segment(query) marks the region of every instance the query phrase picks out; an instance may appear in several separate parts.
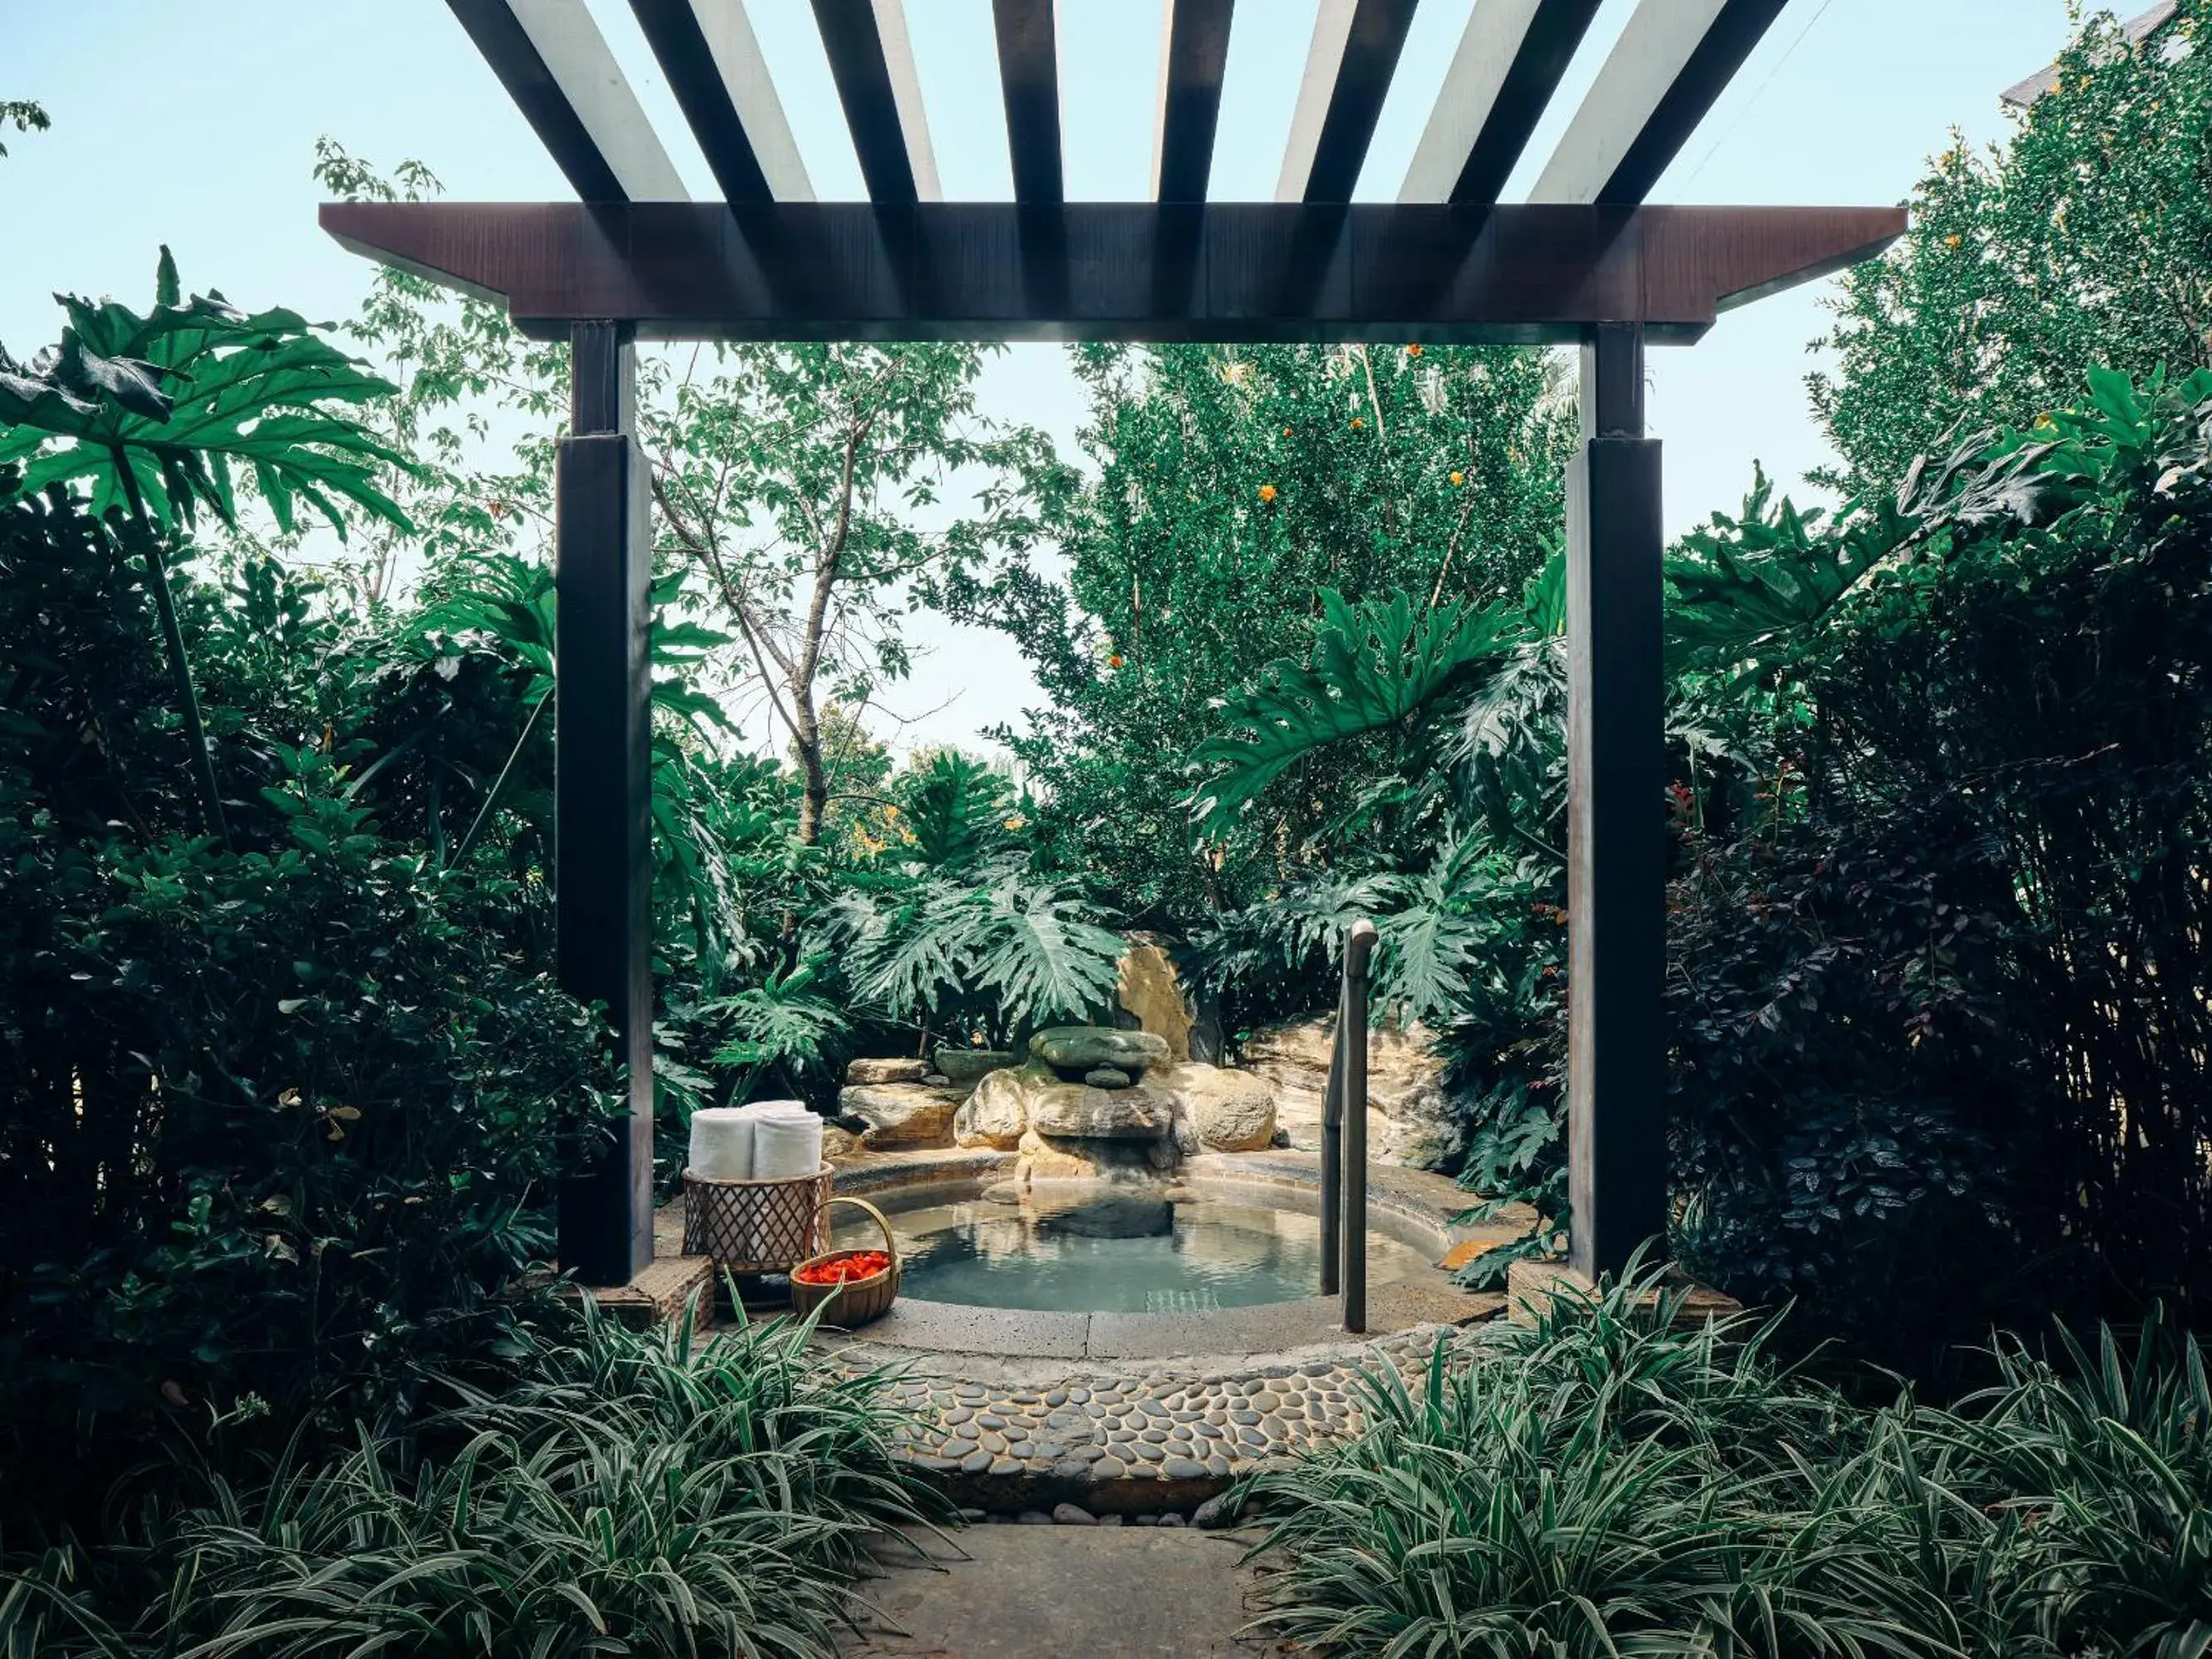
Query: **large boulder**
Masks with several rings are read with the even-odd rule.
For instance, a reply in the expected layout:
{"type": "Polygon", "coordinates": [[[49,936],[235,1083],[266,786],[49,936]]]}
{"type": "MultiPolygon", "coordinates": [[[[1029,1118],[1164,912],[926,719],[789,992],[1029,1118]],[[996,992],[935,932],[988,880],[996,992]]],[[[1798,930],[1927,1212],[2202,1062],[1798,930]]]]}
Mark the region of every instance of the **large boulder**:
{"type": "MultiPolygon", "coordinates": [[[[1370,1155],[1378,1162],[1427,1169],[1443,1167],[1463,1152],[1464,1125],[1443,1084],[1443,1060],[1431,1051],[1429,1032],[1417,1022],[1402,1031],[1390,1028],[1375,1029],[1370,1036],[1368,1137],[1370,1155]]],[[[1334,1015],[1265,1027],[1245,1040],[1242,1055],[1244,1069],[1266,1079],[1273,1091],[1278,1127],[1291,1147],[1316,1151],[1335,1025],[1334,1015]]]]}
{"type": "Polygon", "coordinates": [[[861,1136],[861,1145],[870,1152],[947,1146],[952,1144],[953,1119],[963,1098],[958,1091],[928,1088],[917,1082],[848,1085],[840,1091],[840,1112],[862,1117],[869,1126],[861,1136]]]}
{"type": "Polygon", "coordinates": [[[1267,1079],[1250,1072],[1194,1063],[1182,1065],[1158,1078],[1158,1084],[1181,1097],[1194,1150],[1236,1152],[1263,1150],[1272,1144],[1276,1128],[1275,1092],[1267,1079]]]}
{"type": "Polygon", "coordinates": [[[848,1063],[846,1083],[854,1085],[919,1083],[927,1073],[927,1063],[920,1058],[857,1058],[848,1063]]]}
{"type": "Polygon", "coordinates": [[[1176,1102],[1170,1091],[1146,1084],[1109,1090],[1055,1079],[1031,1083],[1025,1094],[1026,1120],[1029,1128],[1047,1135],[1074,1139],[1164,1140],[1172,1133],[1176,1102]]]}
{"type": "Polygon", "coordinates": [[[1172,1142],[1164,1140],[1084,1139],[1044,1135],[1031,1128],[1022,1136],[1016,1179],[1025,1184],[1032,1182],[1080,1181],[1132,1183],[1157,1182],[1164,1170],[1171,1168],[1176,1156],[1172,1142]]]}
{"type": "Polygon", "coordinates": [[[1159,944],[1136,937],[1118,964],[1117,1000],[1121,1009],[1135,1018],[1140,1030],[1161,1038],[1167,1046],[1166,1060],[1180,1062],[1192,1059],[1191,1036],[1195,1019],[1172,958],[1159,944]]]}
{"type": "Polygon", "coordinates": [[[956,1144],[964,1148],[988,1147],[1010,1151],[1017,1146],[1027,1125],[1027,1093],[1019,1072],[1000,1069],[985,1075],[959,1108],[953,1119],[952,1133],[956,1144]]]}
{"type": "Polygon", "coordinates": [[[1079,1075],[1093,1068],[1113,1067],[1139,1076],[1146,1067],[1164,1062],[1170,1057],[1167,1041],[1148,1031],[1101,1027],[1065,1026],[1043,1030],[1032,1036],[1029,1047],[1031,1055],[1060,1072],[1079,1075]]]}

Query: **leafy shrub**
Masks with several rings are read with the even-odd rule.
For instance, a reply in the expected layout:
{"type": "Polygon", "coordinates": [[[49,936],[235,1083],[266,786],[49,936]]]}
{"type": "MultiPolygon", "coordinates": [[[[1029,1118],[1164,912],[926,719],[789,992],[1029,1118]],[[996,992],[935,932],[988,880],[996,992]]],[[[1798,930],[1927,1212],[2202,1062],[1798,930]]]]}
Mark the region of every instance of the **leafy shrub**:
{"type": "Polygon", "coordinates": [[[2212,1502],[2212,1405],[2199,1345],[2148,1329],[2129,1358],[2106,1331],[2096,1359],[2072,1349],[2073,1370],[2055,1371],[2011,1343],[1998,1349],[1999,1385],[1942,1411],[1901,1398],[1884,1409],[1864,1408],[1768,1357],[1778,1325],[1680,1328],[1680,1297],[1649,1273],[1596,1297],[1560,1298],[1530,1331],[1505,1328],[1470,1350],[1438,1347],[1412,1387],[1387,1370],[1364,1379],[1362,1435],[1249,1483],[1240,1501],[1265,1528],[1261,1626],[1320,1653],[1466,1655],[1758,1654],[1761,1656],[2192,1654],[2212,1639],[2203,1520],[2212,1502]]]}
{"type": "Polygon", "coordinates": [[[257,1394],[293,1413],[345,1389],[349,1415],[404,1402],[411,1366],[483,1347],[494,1294],[544,1250],[556,1132],[590,1111],[611,1079],[599,1022],[538,970],[549,928],[543,884],[489,860],[459,866],[381,832],[356,761],[360,688],[335,623],[310,617],[300,586],[264,561],[245,566],[240,604],[175,578],[186,641],[223,700],[213,709],[232,842],[195,833],[197,793],[148,599],[124,541],[58,495],[0,503],[0,1383],[11,1498],[35,1492],[49,1507],[100,1482],[159,1399],[223,1407],[257,1394]]]}
{"type": "Polygon", "coordinates": [[[449,1384],[455,1402],[399,1437],[362,1429],[355,1449],[324,1462],[289,1455],[242,1479],[203,1469],[191,1502],[148,1516],[130,1549],[49,1556],[0,1601],[0,1644],[36,1638],[46,1654],[201,1655],[207,1659],[313,1659],[382,1650],[536,1659],[617,1653],[648,1656],[834,1654],[866,1532],[944,1514],[942,1504],[890,1455],[898,1418],[883,1403],[883,1376],[826,1373],[807,1353],[808,1327],[780,1321],[695,1340],[690,1322],[633,1334],[586,1311],[582,1328],[528,1340],[518,1382],[497,1394],[449,1384]]]}

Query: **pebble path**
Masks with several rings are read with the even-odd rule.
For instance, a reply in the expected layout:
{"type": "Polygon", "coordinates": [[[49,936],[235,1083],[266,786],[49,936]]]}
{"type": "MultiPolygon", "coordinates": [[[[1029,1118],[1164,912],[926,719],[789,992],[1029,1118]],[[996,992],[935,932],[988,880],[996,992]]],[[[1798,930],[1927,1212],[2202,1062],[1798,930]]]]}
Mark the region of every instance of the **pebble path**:
{"type": "Polygon", "coordinates": [[[888,1362],[909,1367],[891,1385],[893,1402],[915,1415],[898,1437],[900,1455],[963,1491],[992,1495],[986,1508],[1029,1508],[1026,1499],[1060,1498],[1076,1510],[1149,1510],[1194,1502],[1259,1469],[1283,1466],[1320,1443],[1357,1435],[1364,1425],[1362,1369],[1376,1376],[1385,1364],[1416,1387],[1439,1338],[1455,1345],[1480,1340],[1480,1328],[1431,1325],[1380,1338],[1358,1349],[1178,1367],[1176,1361],[1146,1364],[1140,1374],[1083,1371],[983,1382],[964,1379],[948,1367],[957,1355],[923,1362],[857,1345],[841,1350],[840,1363],[854,1370],[888,1362]]]}

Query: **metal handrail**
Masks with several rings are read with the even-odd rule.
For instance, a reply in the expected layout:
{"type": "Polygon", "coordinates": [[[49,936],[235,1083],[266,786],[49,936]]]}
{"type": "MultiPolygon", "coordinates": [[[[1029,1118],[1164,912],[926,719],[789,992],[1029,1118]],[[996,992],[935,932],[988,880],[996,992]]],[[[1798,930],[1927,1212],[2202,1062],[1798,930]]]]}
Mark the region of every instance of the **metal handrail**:
{"type": "Polygon", "coordinates": [[[1322,1124],[1322,1293],[1342,1294],[1344,1327],[1351,1334],[1364,1333],[1366,1298],[1369,964],[1377,936],[1374,923],[1363,918],[1347,930],[1335,1031],[1322,1124]]]}

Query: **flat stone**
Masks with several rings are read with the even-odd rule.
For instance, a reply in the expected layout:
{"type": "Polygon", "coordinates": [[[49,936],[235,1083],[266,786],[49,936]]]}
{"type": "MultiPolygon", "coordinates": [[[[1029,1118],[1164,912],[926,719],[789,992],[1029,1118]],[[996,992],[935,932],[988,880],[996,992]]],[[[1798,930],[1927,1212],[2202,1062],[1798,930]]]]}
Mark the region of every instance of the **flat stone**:
{"type": "Polygon", "coordinates": [[[871,1085],[917,1083],[923,1079],[928,1069],[925,1061],[918,1058],[856,1058],[848,1064],[845,1080],[848,1085],[871,1085]]]}
{"type": "Polygon", "coordinates": [[[1056,1505],[1051,1512],[1050,1519],[1058,1524],[1087,1526],[1096,1525],[1097,1518],[1091,1513],[1073,1504],[1062,1503],[1056,1505]]]}
{"type": "Polygon", "coordinates": [[[1090,1478],[1094,1481],[1112,1481],[1126,1478],[1128,1473],[1128,1466],[1119,1458],[1109,1455],[1102,1457],[1090,1465],[1090,1478]]]}
{"type": "Polygon", "coordinates": [[[1036,1510],[1026,1510],[1020,1513],[1018,1518],[1019,1525],[1054,1525],[1054,1516],[1047,1512],[1036,1510]]]}
{"type": "Polygon", "coordinates": [[[1178,1480],[1194,1480],[1206,1478],[1209,1473],[1203,1463],[1187,1457],[1170,1457],[1164,1462],[1164,1469],[1168,1479],[1178,1480]]]}
{"type": "Polygon", "coordinates": [[[1084,1072],[1082,1082],[1091,1088],[1110,1091],[1130,1088],[1136,1079],[1128,1073],[1113,1066],[1097,1066],[1084,1072]]]}
{"type": "Polygon", "coordinates": [[[994,1460],[988,1466],[988,1472],[994,1475],[1006,1475],[1021,1473],[1022,1466],[1019,1460],[1010,1456],[1001,1456],[994,1460]]]}
{"type": "Polygon", "coordinates": [[[1060,1070],[1079,1072],[1108,1066],[1139,1073],[1145,1067],[1168,1060],[1170,1052],[1169,1042],[1152,1033],[1102,1027],[1063,1026],[1046,1029],[1031,1036],[1029,1052],[1036,1058],[1060,1070]]]}
{"type": "Polygon", "coordinates": [[[953,1118],[961,1103],[957,1096],[914,1081],[849,1085],[839,1092],[840,1111],[864,1118],[870,1127],[861,1135],[862,1145],[870,1151],[896,1150],[951,1146],[953,1118]]]}
{"type": "Polygon", "coordinates": [[[960,1049],[940,1045],[932,1055],[939,1071],[956,1085],[972,1087],[993,1072],[1017,1065],[1018,1058],[1012,1052],[988,1049],[960,1049]]]}
{"type": "Polygon", "coordinates": [[[973,1474],[982,1474],[992,1467],[993,1458],[990,1453],[980,1449],[960,1459],[960,1468],[963,1473],[973,1474]]]}
{"type": "Polygon", "coordinates": [[[941,1449],[942,1455],[956,1460],[964,1458],[979,1449],[978,1443],[975,1439],[965,1437],[957,1437],[945,1443],[941,1449]]]}

